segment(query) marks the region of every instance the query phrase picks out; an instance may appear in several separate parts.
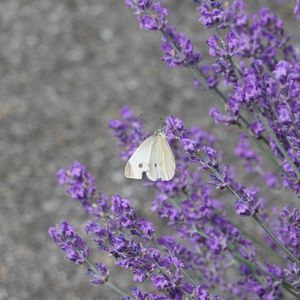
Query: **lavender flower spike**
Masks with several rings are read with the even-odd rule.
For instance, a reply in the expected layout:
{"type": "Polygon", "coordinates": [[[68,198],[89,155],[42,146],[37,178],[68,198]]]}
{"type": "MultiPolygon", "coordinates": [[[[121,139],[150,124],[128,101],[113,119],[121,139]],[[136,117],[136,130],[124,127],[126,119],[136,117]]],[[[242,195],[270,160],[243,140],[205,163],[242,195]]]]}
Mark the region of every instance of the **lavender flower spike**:
{"type": "Polygon", "coordinates": [[[53,242],[59,246],[66,254],[66,259],[67,259],[77,264],[81,264],[85,263],[86,259],[88,258],[89,252],[86,244],[77,233],[74,229],[72,225],[70,225],[67,221],[63,221],[63,222],[55,227],[49,228],[48,232],[53,242]]]}

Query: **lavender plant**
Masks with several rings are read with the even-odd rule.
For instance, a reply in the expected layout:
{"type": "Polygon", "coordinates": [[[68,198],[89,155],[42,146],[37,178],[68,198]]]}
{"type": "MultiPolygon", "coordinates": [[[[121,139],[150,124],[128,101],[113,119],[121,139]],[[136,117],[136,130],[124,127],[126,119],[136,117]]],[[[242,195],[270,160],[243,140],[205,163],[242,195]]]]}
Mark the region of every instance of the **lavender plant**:
{"type": "MultiPolygon", "coordinates": [[[[123,299],[279,299],[300,297],[300,212],[288,198],[280,208],[264,209],[268,204],[263,195],[268,188],[287,189],[299,200],[300,188],[300,70],[299,59],[284,28],[281,20],[268,9],[262,8],[255,14],[246,13],[243,0],[235,0],[231,2],[198,0],[193,1],[198,12],[200,25],[213,32],[207,41],[208,53],[213,59],[212,63],[204,63],[202,57],[189,39],[169,24],[167,8],[159,1],[145,0],[125,0],[125,5],[132,10],[138,21],[140,28],[150,31],[159,31],[162,36],[162,61],[170,68],[189,68],[196,84],[202,86],[217,105],[208,111],[216,124],[239,127],[240,133],[234,152],[244,166],[244,170],[261,178],[261,186],[244,184],[237,180],[232,166],[223,161],[214,136],[198,127],[186,128],[181,119],[169,115],[164,121],[163,130],[176,157],[176,175],[171,181],[158,181],[144,186],[155,190],[155,196],[151,204],[152,210],[168,228],[168,235],[161,235],[151,222],[138,214],[128,200],[118,195],[108,196],[97,190],[94,178],[80,162],[74,162],[69,169],[57,171],[58,183],[66,187],[67,195],[80,203],[88,217],[84,230],[101,253],[113,257],[116,267],[127,269],[136,285],[123,291],[109,278],[109,269],[101,261],[91,262],[87,244],[67,221],[49,229],[50,238],[66,253],[66,259],[81,265],[86,264],[89,282],[94,285],[103,285],[112,289],[123,299]],[[232,217],[233,212],[238,219],[247,218],[260,235],[255,237],[247,227],[235,224],[232,217]],[[225,193],[230,205],[219,199],[225,193]],[[275,257],[276,264],[271,260],[269,256],[275,257]],[[261,254],[266,251],[270,256],[261,254]]],[[[127,161],[138,145],[149,135],[141,121],[127,106],[120,109],[120,119],[111,121],[109,126],[118,142],[121,160],[127,161]]],[[[295,7],[295,14],[299,15],[299,0],[295,7]]]]}

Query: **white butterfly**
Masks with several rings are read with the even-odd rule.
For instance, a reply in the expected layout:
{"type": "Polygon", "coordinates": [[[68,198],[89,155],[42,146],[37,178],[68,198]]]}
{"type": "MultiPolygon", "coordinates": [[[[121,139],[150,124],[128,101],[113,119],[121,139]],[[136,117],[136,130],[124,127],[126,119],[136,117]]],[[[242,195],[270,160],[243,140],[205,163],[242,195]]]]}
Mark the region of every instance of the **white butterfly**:
{"type": "Polygon", "coordinates": [[[160,179],[163,181],[167,181],[171,180],[174,176],[175,172],[175,161],[174,156],[166,138],[165,134],[161,131],[157,130],[154,135],[150,136],[142,142],[132,155],[128,161],[125,168],[125,176],[129,178],[138,179],[142,179],[143,172],[146,172],[148,178],[153,181],[160,179]]]}

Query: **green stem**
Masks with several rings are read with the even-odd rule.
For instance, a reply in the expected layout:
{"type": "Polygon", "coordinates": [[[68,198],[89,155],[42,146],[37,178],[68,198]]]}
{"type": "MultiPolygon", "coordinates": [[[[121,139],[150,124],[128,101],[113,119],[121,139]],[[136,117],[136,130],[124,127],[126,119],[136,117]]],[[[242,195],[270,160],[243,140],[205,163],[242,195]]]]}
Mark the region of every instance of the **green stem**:
{"type": "Polygon", "coordinates": [[[196,284],[192,278],[190,276],[184,269],[182,269],[182,273],[183,273],[187,280],[188,281],[189,281],[195,288],[196,284]]]}
{"type": "Polygon", "coordinates": [[[191,66],[189,66],[189,69],[196,80],[199,81],[200,84],[205,90],[216,102],[220,110],[225,111],[224,106],[224,105],[226,102],[226,100],[222,99],[223,98],[218,97],[213,93],[211,89],[206,86],[205,79],[204,79],[202,74],[199,69],[191,66]]]}
{"type": "MultiPolygon", "coordinates": [[[[254,264],[250,262],[234,250],[236,250],[236,246],[234,243],[230,242],[229,244],[228,242],[227,248],[234,258],[235,259],[240,263],[242,263],[248,266],[251,270],[251,271],[255,271],[257,270],[264,274],[268,275],[269,276],[274,277],[273,275],[267,272],[261,267],[254,264]]],[[[281,283],[283,287],[284,288],[290,293],[295,296],[297,296],[297,295],[295,291],[291,285],[285,281],[282,281],[281,283]]],[[[207,239],[209,238],[206,234],[205,232],[198,230],[196,226],[194,224],[192,228],[194,232],[207,239]]],[[[230,190],[235,196],[240,197],[234,190],[232,187],[230,190]]],[[[267,227],[266,225],[262,223],[265,227],[274,237],[277,240],[275,236],[272,233],[267,227]]],[[[257,280],[261,282],[262,279],[256,273],[257,280]]],[[[183,192],[186,197],[188,194],[184,189],[183,192]]],[[[246,235],[246,233],[241,230],[243,232],[242,233],[246,235]]],[[[258,240],[257,243],[261,244],[258,240]]],[[[175,199],[173,200],[177,203],[175,199]]],[[[211,223],[212,226],[215,225],[211,223]]],[[[179,206],[179,204],[176,205],[179,206]]],[[[262,222],[260,219],[259,220],[262,222]]],[[[287,249],[286,250],[289,252],[287,249]]]]}
{"type": "MultiPolygon", "coordinates": [[[[300,267],[300,261],[282,244],[275,236],[272,232],[267,226],[260,218],[257,214],[253,214],[252,217],[265,231],[279,248],[294,262],[298,264],[300,267]]],[[[214,174],[220,182],[222,182],[227,189],[228,190],[238,199],[243,202],[245,202],[244,201],[239,194],[232,186],[225,184],[225,183],[221,175],[218,170],[208,164],[204,161],[201,162],[210,169],[214,174]]]]}
{"type": "Polygon", "coordinates": [[[266,129],[276,144],[279,149],[281,153],[285,158],[288,162],[289,164],[292,168],[296,175],[298,180],[300,180],[300,172],[297,167],[292,160],[280,141],[279,140],[276,135],[272,128],[270,127],[267,121],[263,115],[261,111],[257,105],[254,105],[254,110],[256,113],[258,117],[263,124],[266,129]]]}
{"type": "MultiPolygon", "coordinates": [[[[218,106],[222,111],[226,110],[227,100],[217,87],[215,87],[212,89],[208,88],[206,85],[204,76],[199,68],[191,65],[188,65],[189,70],[192,72],[193,76],[200,84],[206,91],[216,102],[218,106]]],[[[249,137],[249,124],[247,120],[239,113],[238,115],[239,119],[235,122],[241,130],[247,133],[249,137]]],[[[260,144],[261,140],[264,144],[268,145],[268,142],[264,136],[259,140],[251,138],[258,145],[261,151],[265,154],[267,153],[265,149],[260,144]]],[[[161,31],[162,35],[171,43],[173,47],[176,51],[180,52],[180,51],[169,36],[162,29],[161,31]]],[[[278,169],[282,172],[284,172],[280,165],[272,156],[268,154],[267,156],[274,165],[278,169]]],[[[237,73],[238,78],[241,78],[239,71],[230,57],[230,62],[233,66],[237,73]]],[[[298,179],[300,179],[300,173],[297,168],[294,170],[297,175],[298,179]]]]}
{"type": "Polygon", "coordinates": [[[232,225],[238,229],[239,229],[240,232],[247,238],[258,245],[262,248],[267,251],[269,250],[269,247],[266,246],[266,244],[262,243],[258,238],[251,233],[246,232],[240,227],[242,226],[240,226],[235,223],[231,221],[232,225]]]}
{"type": "MultiPolygon", "coordinates": [[[[257,142],[256,144],[258,145],[260,149],[272,162],[280,171],[283,171],[279,163],[274,159],[273,155],[269,155],[269,153],[257,142]]],[[[240,71],[232,59],[232,57],[228,56],[227,58],[231,65],[236,77],[237,77],[239,81],[243,81],[240,71]]],[[[216,31],[223,44],[225,45],[225,43],[221,34],[218,28],[216,26],[216,31]]],[[[249,135],[249,130],[248,130],[244,130],[249,138],[251,138],[252,141],[256,141],[251,133],[249,135]]],[[[245,124],[246,129],[250,128],[248,122],[244,119],[242,120],[247,124],[245,124]]],[[[268,141],[264,139],[264,143],[268,145],[268,141]]]]}
{"type": "Polygon", "coordinates": [[[112,283],[108,281],[108,282],[105,283],[105,285],[112,289],[114,291],[118,294],[123,297],[128,297],[130,296],[125,293],[120,289],[112,283]]]}
{"type": "MultiPolygon", "coordinates": [[[[228,243],[227,248],[233,257],[238,263],[247,265],[257,280],[261,283],[263,283],[263,279],[257,274],[257,270],[258,271],[273,278],[275,276],[267,272],[260,267],[254,264],[243,257],[237,252],[236,251],[236,245],[233,243],[228,243]]],[[[290,284],[285,281],[282,281],[281,284],[283,287],[285,289],[294,296],[298,296],[296,292],[290,284]]],[[[205,236],[206,235],[201,233],[195,226],[194,228],[195,232],[203,236],[205,236]]]]}
{"type": "MultiPolygon", "coordinates": [[[[112,283],[108,281],[107,281],[103,284],[108,287],[112,289],[114,291],[120,296],[125,297],[129,297],[129,295],[124,292],[112,283]]],[[[86,264],[87,264],[94,274],[99,274],[99,272],[96,268],[89,260],[85,258],[85,260],[86,264]]]]}
{"type": "MultiPolygon", "coordinates": [[[[264,144],[268,145],[267,141],[263,136],[260,141],[254,138],[252,133],[249,129],[250,126],[247,120],[240,114],[239,113],[239,118],[236,122],[236,124],[239,128],[241,131],[245,132],[248,137],[249,138],[255,143],[260,150],[271,162],[276,168],[282,172],[283,172],[282,168],[279,163],[275,160],[273,156],[263,148],[263,146],[260,142],[261,140],[264,144]]],[[[223,111],[227,110],[223,107],[226,106],[226,99],[220,91],[216,88],[212,89],[215,91],[216,95],[212,92],[212,90],[207,87],[204,80],[203,75],[199,69],[194,67],[189,67],[189,68],[195,79],[199,81],[201,85],[205,90],[216,102],[218,106],[218,108],[223,111]]]]}
{"type": "MultiPolygon", "coordinates": [[[[241,264],[245,264],[251,271],[254,275],[257,280],[262,284],[263,283],[263,279],[261,277],[253,273],[257,273],[257,270],[261,268],[258,268],[257,266],[250,262],[239,254],[240,253],[236,252],[236,248],[234,244],[230,243],[227,246],[228,249],[231,253],[234,258],[241,264]]],[[[262,271],[261,269],[260,271],[262,271]]]]}
{"type": "Polygon", "coordinates": [[[285,289],[291,294],[297,298],[295,299],[299,299],[299,295],[297,293],[293,288],[291,285],[284,281],[282,283],[283,288],[285,289]]]}
{"type": "MultiPolygon", "coordinates": [[[[269,153],[271,152],[266,151],[266,150],[262,144],[260,143],[255,143],[255,144],[259,149],[263,155],[269,159],[279,172],[283,172],[284,174],[284,171],[278,162],[274,157],[274,156],[269,153]]],[[[251,141],[256,141],[256,140],[253,136],[253,135],[246,132],[247,135],[249,139],[253,140],[251,141]]]]}
{"type": "Polygon", "coordinates": [[[273,233],[262,220],[257,214],[253,214],[255,215],[252,215],[253,219],[264,229],[274,242],[291,260],[300,266],[300,261],[282,244],[280,242],[273,233]]]}

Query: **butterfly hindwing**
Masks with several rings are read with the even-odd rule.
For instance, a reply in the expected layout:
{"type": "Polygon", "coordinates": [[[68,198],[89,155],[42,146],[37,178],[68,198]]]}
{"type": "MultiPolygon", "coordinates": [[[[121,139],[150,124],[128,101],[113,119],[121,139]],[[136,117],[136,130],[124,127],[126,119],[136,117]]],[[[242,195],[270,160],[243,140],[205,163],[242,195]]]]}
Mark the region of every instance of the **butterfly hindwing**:
{"type": "Polygon", "coordinates": [[[170,146],[165,137],[164,138],[162,142],[162,147],[164,166],[162,175],[161,179],[164,180],[170,180],[174,177],[175,173],[176,164],[175,163],[175,159],[172,151],[170,146]]]}
{"type": "Polygon", "coordinates": [[[149,170],[147,171],[147,175],[150,180],[155,181],[159,179],[164,180],[162,181],[167,181],[172,179],[175,173],[175,161],[174,156],[166,138],[163,133],[158,133],[155,137],[152,147],[149,164],[149,170]]]}

